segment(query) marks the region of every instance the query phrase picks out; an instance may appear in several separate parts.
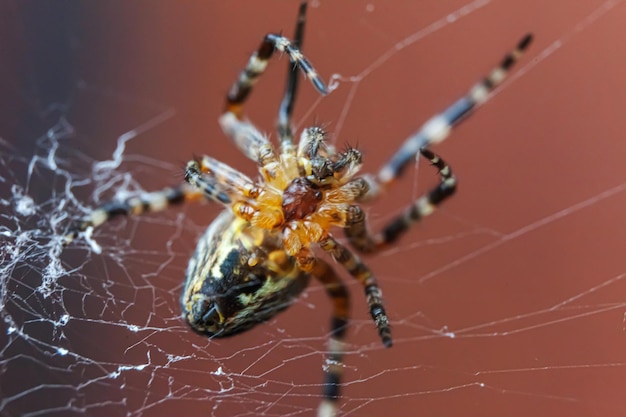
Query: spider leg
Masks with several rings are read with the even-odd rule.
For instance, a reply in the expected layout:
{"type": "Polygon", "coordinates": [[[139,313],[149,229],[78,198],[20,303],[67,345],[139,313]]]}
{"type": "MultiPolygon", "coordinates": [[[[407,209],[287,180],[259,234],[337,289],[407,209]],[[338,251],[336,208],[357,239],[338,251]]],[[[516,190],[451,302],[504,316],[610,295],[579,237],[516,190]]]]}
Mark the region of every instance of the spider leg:
{"type": "Polygon", "coordinates": [[[288,39],[279,34],[270,34],[265,36],[261,44],[256,52],[252,54],[245,69],[241,72],[238,79],[233,85],[227,96],[225,110],[225,112],[234,113],[239,119],[243,118],[243,105],[250,93],[254,84],[263,73],[267,65],[268,61],[276,50],[283,52],[288,54],[291,62],[296,66],[300,68],[306,78],[308,78],[317,90],[323,95],[327,94],[327,87],[309,61],[300,51],[297,46],[288,39]]]}
{"type": "Polygon", "coordinates": [[[492,70],[486,77],[474,85],[466,95],[462,97],[441,113],[431,118],[413,135],[408,138],[386,165],[382,167],[377,176],[364,176],[363,178],[368,184],[367,191],[361,195],[360,201],[366,201],[378,197],[394,180],[400,176],[418,152],[438,168],[441,180],[439,184],[429,192],[419,198],[406,209],[404,213],[391,221],[380,233],[373,236],[368,233],[364,216],[360,208],[352,207],[351,216],[345,231],[350,243],[360,252],[375,252],[398,238],[414,223],[433,212],[438,205],[455,193],[456,181],[449,166],[437,155],[426,149],[429,145],[441,142],[447,138],[453,128],[463,121],[476,108],[485,102],[490,92],[500,85],[512,67],[531,43],[533,36],[529,34],[520,40],[516,48],[505,56],[499,65],[492,70]]]}
{"type": "Polygon", "coordinates": [[[232,210],[235,215],[250,222],[255,226],[266,228],[271,228],[283,221],[283,213],[275,208],[280,206],[282,196],[279,191],[271,187],[260,187],[245,175],[225,164],[211,157],[205,156],[199,161],[193,160],[188,162],[185,177],[187,182],[202,192],[206,198],[216,200],[225,205],[232,205],[232,210]]]}
{"type": "Polygon", "coordinates": [[[214,158],[205,155],[199,160],[192,160],[187,163],[185,174],[185,180],[190,184],[200,190],[208,198],[224,204],[228,204],[234,199],[230,196],[234,194],[248,198],[256,198],[260,192],[260,188],[248,177],[240,172],[214,158]]]}
{"type": "MultiPolygon", "coordinates": [[[[325,372],[325,376],[323,388],[323,401],[319,409],[336,410],[336,404],[340,395],[340,384],[342,369],[343,351],[344,353],[343,341],[346,333],[349,316],[350,303],[348,291],[339,277],[327,262],[320,259],[316,259],[313,267],[311,273],[321,284],[323,284],[327,294],[331,299],[333,303],[333,314],[331,320],[331,331],[328,343],[328,355],[326,361],[325,372]]],[[[335,415],[328,411],[317,415],[335,415]]]]}
{"type": "Polygon", "coordinates": [[[367,302],[370,314],[376,325],[380,337],[386,348],[392,345],[391,331],[388,318],[385,311],[383,298],[377,280],[370,270],[360,259],[347,248],[339,243],[329,234],[327,237],[320,241],[320,247],[327,252],[348,271],[348,273],[359,281],[364,288],[367,302]]]}
{"type": "Polygon", "coordinates": [[[176,187],[166,188],[159,191],[145,193],[122,200],[115,200],[105,203],[93,210],[79,222],[71,226],[70,230],[65,237],[65,244],[72,242],[80,233],[85,231],[89,228],[95,228],[117,217],[131,215],[140,215],[145,213],[162,211],[173,205],[179,205],[186,202],[195,201],[202,199],[203,195],[202,191],[194,188],[188,184],[184,183],[176,187]]]}
{"type": "Polygon", "coordinates": [[[456,179],[449,165],[437,155],[431,151],[423,148],[419,150],[423,157],[429,160],[431,164],[437,168],[440,176],[440,183],[428,192],[421,196],[402,213],[386,225],[382,231],[372,236],[368,231],[364,214],[358,205],[351,206],[345,232],[351,245],[361,252],[370,253],[381,249],[396,240],[414,224],[423,218],[433,213],[437,206],[453,195],[456,190],[456,179]]]}
{"type": "MultiPolygon", "coordinates": [[[[243,106],[257,80],[264,72],[268,62],[275,51],[288,54],[291,64],[299,68],[321,94],[325,95],[328,91],[326,86],[308,60],[300,51],[297,45],[302,39],[305,12],[307,4],[302,3],[300,7],[298,25],[296,31],[296,37],[301,36],[293,42],[279,34],[267,34],[258,49],[251,56],[248,63],[231,88],[226,98],[225,110],[219,121],[225,133],[232,138],[245,155],[251,159],[257,161],[259,149],[269,141],[252,124],[244,120],[243,106]]],[[[296,88],[295,83],[293,87],[287,87],[286,98],[283,99],[286,113],[288,117],[292,103],[296,88]]]]}
{"type": "Polygon", "coordinates": [[[401,147],[391,159],[380,171],[376,179],[378,183],[384,187],[401,175],[406,166],[411,162],[418,151],[432,144],[440,143],[448,137],[452,129],[468,116],[474,109],[486,101],[490,92],[500,85],[510,70],[530,44],[532,40],[532,34],[527,34],[518,44],[515,49],[506,55],[498,66],[493,69],[486,77],[474,85],[466,95],[462,97],[441,113],[433,117],[424,124],[421,129],[407,139],[401,147]]]}
{"type": "MultiPolygon", "coordinates": [[[[296,98],[299,80],[298,74],[291,61],[288,65],[288,76],[284,94],[279,109],[277,127],[278,134],[281,145],[281,154],[288,152],[293,152],[293,143],[292,114],[294,105],[296,98]]],[[[300,49],[302,47],[306,20],[307,1],[302,1],[299,8],[296,26],[292,43],[295,47],[300,49]]]]}
{"type": "Polygon", "coordinates": [[[217,202],[227,206],[237,199],[252,198],[258,198],[261,194],[255,183],[246,176],[233,169],[227,165],[205,155],[199,162],[194,160],[188,162],[184,177],[187,182],[176,187],[168,188],[158,191],[145,193],[122,200],[115,200],[105,203],[92,211],[78,223],[72,226],[65,238],[65,244],[69,243],[88,228],[95,228],[117,217],[163,211],[171,206],[205,199],[217,202]]]}

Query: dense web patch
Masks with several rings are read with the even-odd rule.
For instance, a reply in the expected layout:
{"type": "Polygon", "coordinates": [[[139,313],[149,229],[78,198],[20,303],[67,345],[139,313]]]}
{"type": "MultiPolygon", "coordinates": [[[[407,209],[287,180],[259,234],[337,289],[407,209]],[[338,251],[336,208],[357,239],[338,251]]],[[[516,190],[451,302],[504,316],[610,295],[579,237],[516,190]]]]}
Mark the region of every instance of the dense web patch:
{"type": "MultiPolygon", "coordinates": [[[[299,128],[321,120],[339,143],[359,141],[369,173],[379,167],[408,134],[463,92],[525,32],[534,31],[537,43],[506,84],[437,151],[453,166],[461,184],[460,194],[392,249],[367,261],[381,280],[394,330],[394,348],[381,347],[356,284],[345,278],[353,295],[353,320],[348,339],[341,413],[356,416],[432,413],[439,415],[623,415],[626,409],[622,393],[625,371],[626,265],[623,258],[626,193],[624,98],[621,34],[626,13],[623,0],[593,1],[566,7],[542,2],[466,0],[452,2],[347,4],[342,7],[323,1],[313,3],[304,49],[334,91],[323,101],[304,85],[298,111],[299,128]]],[[[0,382],[0,415],[190,415],[241,416],[314,415],[318,403],[330,306],[320,286],[313,286],[284,314],[238,337],[212,340],[191,332],[180,316],[179,300],[186,263],[198,236],[219,210],[209,204],[113,222],[63,248],[63,237],[71,221],[102,202],[178,183],[190,155],[207,153],[251,174],[255,171],[220,134],[216,121],[225,92],[264,32],[291,28],[295,12],[279,2],[249,9],[253,15],[272,10],[272,23],[253,22],[237,27],[243,38],[209,42],[244,20],[236,4],[177,10],[186,20],[178,31],[169,27],[172,10],[141,11],[148,26],[134,29],[132,6],[120,20],[122,39],[108,38],[130,45],[125,60],[72,80],[72,92],[67,100],[47,102],[31,89],[19,95],[38,123],[34,128],[0,131],[0,382]],[[165,55],[182,62],[174,80],[150,59],[165,55]],[[207,16],[223,16],[229,26],[205,33],[207,16]],[[140,74],[118,84],[109,80],[128,65],[140,74]],[[141,90],[142,84],[173,83],[162,96],[141,90]],[[32,110],[34,101],[43,102],[43,110],[32,110]],[[203,49],[209,56],[188,58],[203,49]]],[[[434,181],[430,169],[417,164],[383,202],[369,208],[368,215],[379,228],[434,181]]],[[[281,91],[284,61],[274,60],[250,104],[251,119],[271,133],[281,91]]],[[[98,47],[94,66],[103,67],[110,50],[85,34],[83,45],[98,47]]],[[[121,11],[103,8],[101,24],[121,11]]],[[[90,11],[82,10],[75,18],[94,18],[90,11]]]]}

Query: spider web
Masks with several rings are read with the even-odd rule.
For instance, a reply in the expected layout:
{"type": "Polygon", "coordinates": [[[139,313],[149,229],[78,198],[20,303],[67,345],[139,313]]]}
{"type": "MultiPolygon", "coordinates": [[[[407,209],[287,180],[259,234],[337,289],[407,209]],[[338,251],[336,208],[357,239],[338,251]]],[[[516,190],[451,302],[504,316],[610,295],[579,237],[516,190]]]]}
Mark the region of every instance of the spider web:
{"type": "MultiPolygon", "coordinates": [[[[353,319],[347,339],[341,415],[360,416],[421,414],[494,416],[561,415],[622,416],[626,411],[624,399],[626,307],[625,216],[626,193],[624,97],[623,27],[626,13],[623,0],[560,2],[506,0],[427,1],[415,2],[314,2],[309,12],[305,52],[336,89],[323,101],[304,82],[296,112],[299,128],[321,120],[339,144],[348,141],[364,151],[365,171],[375,171],[411,131],[462,93],[529,29],[537,40],[505,85],[437,151],[449,161],[461,181],[458,195],[393,248],[366,260],[380,279],[393,325],[394,348],[383,349],[367,313],[361,289],[346,277],[353,300],[353,319]]],[[[291,31],[296,9],[277,0],[257,4],[234,2],[150,5],[58,3],[53,7],[16,2],[5,5],[2,119],[0,126],[0,318],[0,415],[166,416],[180,414],[222,416],[313,416],[318,405],[330,306],[322,288],[314,283],[286,313],[237,337],[211,340],[191,332],[180,317],[179,298],[187,261],[197,237],[220,209],[204,204],[112,223],[62,249],[62,238],[68,222],[104,201],[179,183],[184,163],[194,154],[208,153],[253,176],[255,168],[222,135],[216,122],[225,93],[250,52],[267,30],[291,31]]],[[[373,226],[378,229],[436,180],[429,166],[417,164],[384,199],[366,209],[373,226]]],[[[285,60],[273,62],[249,102],[250,116],[263,131],[272,132],[284,79],[285,60]]]]}

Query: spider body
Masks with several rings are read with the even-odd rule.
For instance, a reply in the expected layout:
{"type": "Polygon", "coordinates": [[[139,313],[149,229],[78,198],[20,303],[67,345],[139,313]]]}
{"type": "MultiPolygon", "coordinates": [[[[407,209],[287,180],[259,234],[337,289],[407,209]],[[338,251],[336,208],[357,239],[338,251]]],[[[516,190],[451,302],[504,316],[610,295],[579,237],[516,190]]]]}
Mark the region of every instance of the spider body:
{"type": "Polygon", "coordinates": [[[430,214],[456,191],[456,179],[450,167],[427,147],[444,140],[456,126],[487,98],[489,92],[498,86],[532,40],[529,34],[484,78],[444,111],[428,120],[417,132],[408,138],[376,175],[357,175],[361,166],[361,152],[350,147],[340,152],[327,143],[324,131],[316,126],[304,129],[296,147],[293,138],[291,117],[297,89],[299,68],[321,94],[327,94],[327,88],[311,64],[300,51],[304,31],[306,4],[304,0],[300,6],[294,42],[278,34],[267,34],[227,95],[224,112],[219,121],[224,132],[246,156],[258,165],[259,177],[256,181],[216,159],[206,156],[188,162],[185,172],[185,182],[175,187],[105,204],[90,213],[67,234],[67,244],[82,232],[91,230],[118,216],[163,210],[171,205],[200,200],[213,201],[226,207],[200,238],[188,265],[181,302],[184,318],[195,331],[215,337],[229,336],[245,330],[272,317],[289,306],[313,278],[322,284],[332,303],[329,339],[323,389],[323,400],[318,411],[319,416],[336,415],[340,389],[344,338],[349,319],[350,299],[347,289],[333,268],[324,260],[315,256],[316,247],[326,252],[350,275],[361,284],[369,311],[382,343],[387,347],[392,345],[391,330],[377,278],[355,252],[372,253],[393,243],[414,224],[430,214]],[[377,199],[419,154],[427,160],[439,171],[439,183],[424,195],[420,196],[378,233],[370,233],[361,204],[377,199]],[[278,118],[278,149],[246,118],[243,109],[245,101],[275,51],[288,54],[290,71],[278,118]],[[335,228],[343,229],[352,249],[337,241],[332,234],[335,228]]]}
{"type": "Polygon", "coordinates": [[[196,250],[189,262],[182,298],[183,315],[194,330],[214,336],[228,336],[247,329],[270,318],[290,305],[293,301],[308,284],[310,275],[296,268],[294,259],[286,254],[282,246],[279,234],[263,231],[236,217],[229,211],[223,211],[211,224],[198,242],[196,250]]]}
{"type": "MultiPolygon", "coordinates": [[[[229,184],[243,194],[230,196],[226,193],[221,199],[231,205],[209,227],[201,238],[189,263],[182,299],[183,315],[195,330],[217,336],[227,336],[266,320],[287,307],[307,285],[312,267],[316,261],[310,249],[312,245],[330,239],[329,231],[332,226],[346,227],[356,199],[368,191],[368,184],[361,179],[351,180],[361,162],[360,152],[352,147],[340,153],[324,145],[324,132],[317,126],[303,131],[299,150],[293,159],[287,152],[276,159],[273,147],[265,143],[265,154],[270,156],[260,168],[261,182],[255,182],[214,159],[207,157],[187,164],[186,180],[200,188],[207,186],[207,174],[219,177],[221,184],[229,184]]],[[[233,123],[229,118],[222,123],[233,123]]]]}

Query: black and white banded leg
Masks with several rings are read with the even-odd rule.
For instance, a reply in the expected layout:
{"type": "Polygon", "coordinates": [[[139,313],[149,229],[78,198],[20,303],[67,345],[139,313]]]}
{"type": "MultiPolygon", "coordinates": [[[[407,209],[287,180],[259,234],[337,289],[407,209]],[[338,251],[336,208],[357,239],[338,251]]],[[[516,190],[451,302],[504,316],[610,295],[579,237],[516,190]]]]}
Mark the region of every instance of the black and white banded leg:
{"type": "MultiPolygon", "coordinates": [[[[267,34],[258,49],[251,56],[246,66],[228,93],[224,112],[220,118],[220,124],[225,134],[231,138],[243,153],[255,162],[258,158],[258,153],[262,146],[269,142],[265,136],[244,117],[243,107],[253,87],[265,70],[269,60],[276,51],[287,54],[291,64],[294,68],[300,68],[305,77],[309,79],[320,94],[326,95],[328,91],[326,86],[310,62],[300,51],[298,44],[302,42],[306,9],[306,3],[302,2],[300,6],[296,31],[296,41],[292,42],[287,38],[278,34],[267,34]]],[[[296,75],[289,76],[287,87],[279,113],[278,131],[284,131],[289,124],[297,86],[296,75]]],[[[289,147],[289,141],[286,137],[281,135],[281,142],[285,139],[285,147],[289,147]]]]}
{"type": "Polygon", "coordinates": [[[324,287],[333,304],[333,313],[331,319],[331,330],[327,348],[328,352],[324,369],[323,398],[318,411],[318,416],[334,416],[340,393],[344,347],[343,340],[346,334],[350,310],[350,301],[347,289],[340,278],[328,263],[320,259],[315,259],[311,273],[324,287]]]}
{"type": "Polygon", "coordinates": [[[424,124],[421,129],[407,139],[393,157],[380,171],[376,179],[379,184],[384,187],[400,175],[406,167],[414,158],[418,151],[431,145],[440,143],[448,137],[452,129],[462,121],[476,108],[485,102],[492,91],[503,82],[510,70],[523,54],[532,41],[532,35],[528,34],[520,40],[515,49],[504,57],[500,64],[496,67],[483,79],[474,85],[466,95],[462,97],[441,113],[433,117],[424,124]]]}
{"type": "Polygon", "coordinates": [[[395,241],[415,223],[434,212],[439,205],[455,193],[457,182],[449,165],[435,153],[427,149],[421,149],[419,153],[438,169],[440,180],[439,184],[428,192],[420,197],[412,204],[407,207],[404,212],[395,218],[384,227],[382,231],[374,235],[369,234],[364,214],[359,206],[355,205],[351,207],[350,217],[345,233],[351,245],[361,252],[370,253],[381,249],[395,241]]]}
{"type": "Polygon", "coordinates": [[[364,176],[369,186],[359,201],[367,201],[379,197],[396,178],[400,177],[405,169],[414,159],[418,152],[438,168],[441,180],[438,186],[420,198],[383,229],[381,233],[373,236],[369,234],[363,213],[357,208],[353,208],[351,220],[345,230],[351,244],[358,250],[364,252],[374,252],[394,241],[404,233],[414,223],[433,212],[438,206],[456,191],[456,180],[449,166],[437,155],[427,149],[430,145],[440,143],[448,137],[452,129],[469,116],[471,112],[487,100],[489,93],[502,83],[508,73],[531,43],[533,35],[527,34],[520,41],[487,76],[473,86],[466,95],[462,97],[441,113],[431,118],[413,135],[408,138],[387,164],[383,166],[376,177],[364,176]]]}
{"type": "Polygon", "coordinates": [[[381,291],[376,278],[368,267],[353,253],[347,248],[334,239],[331,235],[320,241],[320,247],[327,252],[338,262],[344,267],[351,276],[358,280],[364,289],[367,302],[371,317],[375,324],[382,342],[386,348],[392,346],[391,330],[388,318],[385,309],[381,291]]]}
{"type": "Polygon", "coordinates": [[[328,91],[325,84],[307,58],[303,55],[295,44],[287,38],[279,34],[267,34],[256,52],[252,54],[244,70],[240,73],[239,77],[232,87],[227,96],[225,111],[233,113],[239,117],[243,116],[243,106],[254,85],[265,70],[269,60],[275,51],[287,54],[292,64],[301,69],[305,77],[308,78],[321,95],[325,95],[328,91]]]}
{"type": "MultiPolygon", "coordinates": [[[[284,94],[279,108],[277,124],[277,130],[281,148],[281,154],[289,153],[293,153],[293,136],[292,115],[298,89],[299,80],[297,68],[296,69],[291,61],[288,65],[288,75],[284,94]]],[[[307,1],[302,1],[299,7],[297,21],[292,43],[296,48],[301,49],[303,44],[304,34],[306,19],[307,1]]]]}
{"type": "Polygon", "coordinates": [[[69,230],[65,237],[65,244],[72,242],[80,233],[92,228],[96,228],[113,219],[118,217],[132,215],[140,215],[145,213],[162,211],[174,205],[180,205],[186,202],[199,200],[205,195],[201,190],[191,186],[189,184],[183,183],[176,187],[166,188],[162,190],[153,192],[148,192],[122,200],[115,200],[105,203],[93,210],[79,221],[78,223],[71,225],[69,230]]]}

